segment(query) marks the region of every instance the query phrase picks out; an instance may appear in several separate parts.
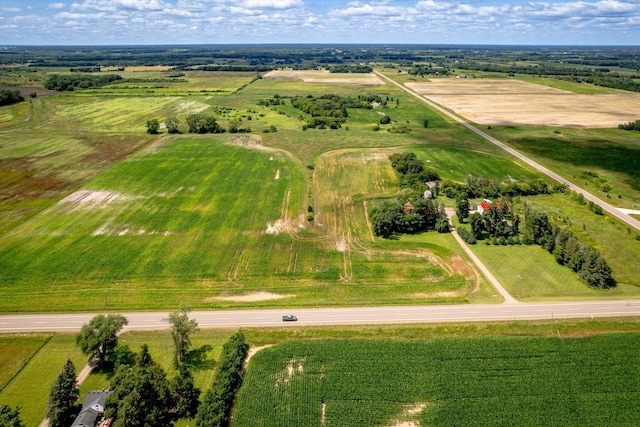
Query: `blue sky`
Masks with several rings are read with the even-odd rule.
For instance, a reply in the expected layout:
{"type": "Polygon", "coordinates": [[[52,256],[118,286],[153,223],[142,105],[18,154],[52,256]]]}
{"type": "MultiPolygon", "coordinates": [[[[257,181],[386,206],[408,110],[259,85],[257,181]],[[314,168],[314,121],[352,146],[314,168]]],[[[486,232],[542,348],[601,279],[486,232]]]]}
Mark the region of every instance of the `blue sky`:
{"type": "Polygon", "coordinates": [[[68,45],[234,43],[389,43],[442,44],[607,45],[640,45],[640,0],[364,0],[360,1],[326,0],[94,0],[47,1],[0,0],[0,45],[68,45]]]}

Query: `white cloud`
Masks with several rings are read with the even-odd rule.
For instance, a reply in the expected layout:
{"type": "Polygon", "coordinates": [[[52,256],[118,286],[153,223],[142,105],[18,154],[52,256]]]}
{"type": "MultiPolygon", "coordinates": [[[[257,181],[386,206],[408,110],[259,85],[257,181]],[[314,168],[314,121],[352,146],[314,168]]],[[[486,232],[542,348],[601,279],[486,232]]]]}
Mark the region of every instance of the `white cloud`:
{"type": "Polygon", "coordinates": [[[47,6],[47,9],[61,9],[65,7],[67,5],[64,3],[52,3],[47,6]]]}
{"type": "Polygon", "coordinates": [[[240,2],[241,6],[250,9],[289,9],[303,6],[303,2],[300,0],[244,0],[240,2]]]}
{"type": "Polygon", "coordinates": [[[23,9],[22,8],[14,7],[4,7],[0,9],[1,10],[5,12],[17,13],[22,12],[23,9]]]}
{"type": "Polygon", "coordinates": [[[89,10],[107,11],[124,10],[141,11],[160,11],[167,7],[163,0],[84,0],[84,3],[73,3],[71,7],[74,9],[84,10],[91,9],[89,10]]]}

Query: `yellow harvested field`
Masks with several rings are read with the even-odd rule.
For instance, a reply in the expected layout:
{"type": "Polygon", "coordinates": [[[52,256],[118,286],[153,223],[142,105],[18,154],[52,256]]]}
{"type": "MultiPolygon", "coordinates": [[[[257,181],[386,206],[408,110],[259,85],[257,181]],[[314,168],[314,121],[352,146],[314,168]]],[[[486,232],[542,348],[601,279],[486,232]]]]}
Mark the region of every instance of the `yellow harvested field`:
{"type": "Polygon", "coordinates": [[[543,125],[563,127],[592,128],[616,127],[621,123],[637,120],[637,113],[640,109],[640,94],[633,93],[625,94],[578,94],[537,84],[507,79],[435,79],[429,82],[407,83],[408,87],[435,102],[453,111],[457,114],[473,122],[488,125],[543,125]]]}
{"type": "Polygon", "coordinates": [[[297,79],[302,80],[307,83],[332,84],[351,84],[379,86],[387,84],[374,74],[350,73],[331,73],[327,70],[290,70],[274,70],[264,75],[263,78],[284,79],[297,79]]]}

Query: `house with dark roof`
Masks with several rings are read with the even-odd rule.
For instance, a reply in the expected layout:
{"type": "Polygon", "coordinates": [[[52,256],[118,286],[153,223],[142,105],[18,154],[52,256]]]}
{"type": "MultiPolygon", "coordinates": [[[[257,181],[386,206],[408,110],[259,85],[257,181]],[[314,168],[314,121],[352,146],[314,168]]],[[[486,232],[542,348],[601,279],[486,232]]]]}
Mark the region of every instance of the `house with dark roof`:
{"type": "Polygon", "coordinates": [[[84,401],[81,411],[74,421],[71,427],[110,427],[112,419],[105,419],[105,404],[106,398],[114,392],[111,390],[98,390],[94,391],[89,391],[84,401]]]}

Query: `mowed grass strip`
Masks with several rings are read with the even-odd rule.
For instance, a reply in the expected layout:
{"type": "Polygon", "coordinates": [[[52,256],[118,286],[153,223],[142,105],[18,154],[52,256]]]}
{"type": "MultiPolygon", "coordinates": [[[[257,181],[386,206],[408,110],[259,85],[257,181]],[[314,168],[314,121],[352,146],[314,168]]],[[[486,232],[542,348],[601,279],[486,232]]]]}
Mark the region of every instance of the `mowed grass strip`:
{"type": "Polygon", "coordinates": [[[635,350],[640,343],[640,334],[628,333],[575,338],[492,337],[424,340],[330,340],[285,343],[261,350],[251,359],[234,410],[234,427],[319,425],[332,426],[356,425],[362,426],[399,425],[413,420],[421,425],[634,425],[639,412],[640,356],[635,350]]]}

